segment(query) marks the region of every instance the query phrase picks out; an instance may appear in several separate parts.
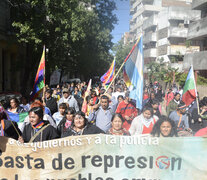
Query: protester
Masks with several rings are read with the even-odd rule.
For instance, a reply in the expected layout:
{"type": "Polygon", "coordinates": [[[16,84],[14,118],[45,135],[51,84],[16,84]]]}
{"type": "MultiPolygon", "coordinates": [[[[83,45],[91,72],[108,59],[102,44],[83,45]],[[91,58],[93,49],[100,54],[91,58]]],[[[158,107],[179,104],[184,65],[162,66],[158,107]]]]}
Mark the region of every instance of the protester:
{"type": "Polygon", "coordinates": [[[10,106],[7,110],[12,113],[15,113],[16,114],[24,112],[24,110],[19,104],[19,100],[18,102],[17,98],[11,98],[10,101],[10,106]]]}
{"type": "Polygon", "coordinates": [[[111,122],[112,127],[107,131],[107,134],[114,135],[130,135],[130,133],[125,129],[123,127],[124,120],[121,114],[116,113],[116,114],[113,115],[111,122]]]}
{"type": "Polygon", "coordinates": [[[162,87],[159,83],[155,94],[155,98],[160,102],[164,101],[163,100],[163,92],[162,87]]]}
{"type": "Polygon", "coordinates": [[[147,107],[143,108],[142,114],[134,118],[134,120],[133,120],[130,128],[129,131],[131,135],[148,134],[150,134],[152,130],[154,125],[158,119],[158,117],[153,115],[153,109],[151,107],[145,106],[147,107]]]}
{"type": "Polygon", "coordinates": [[[59,106],[59,111],[53,114],[53,116],[52,116],[55,121],[57,126],[58,126],[58,125],[63,118],[65,114],[65,109],[66,111],[67,107],[66,103],[61,103],[59,106]]]}
{"type": "Polygon", "coordinates": [[[172,99],[173,101],[174,95],[174,94],[172,90],[172,88],[169,88],[166,94],[165,93],[165,98],[164,98],[166,106],[168,106],[169,103],[172,99]]]}
{"type": "Polygon", "coordinates": [[[180,101],[180,99],[181,95],[177,92],[176,94],[175,92],[174,99],[170,101],[167,107],[167,115],[169,116],[171,112],[176,110],[178,105],[179,105],[180,101]]]}
{"type": "Polygon", "coordinates": [[[26,113],[27,112],[28,112],[30,108],[30,106],[26,97],[24,96],[21,97],[21,102],[20,107],[22,107],[26,113]]]}
{"type": "Polygon", "coordinates": [[[55,87],[53,90],[52,97],[57,100],[56,101],[58,104],[59,99],[61,98],[59,93],[58,92],[58,91],[55,87]]]}
{"type": "Polygon", "coordinates": [[[124,120],[123,127],[124,128],[128,131],[131,125],[132,120],[137,116],[138,112],[138,111],[135,106],[131,102],[129,96],[129,91],[125,94],[125,98],[124,101],[123,101],[119,104],[117,108],[116,113],[120,113],[122,116],[124,120]]]}
{"type": "Polygon", "coordinates": [[[60,100],[59,99],[58,106],[62,103],[64,103],[68,104],[69,107],[71,107],[75,108],[76,112],[80,110],[79,109],[77,101],[74,97],[74,96],[71,95],[69,90],[66,88],[65,88],[62,90],[63,96],[60,100]]]}
{"type": "Polygon", "coordinates": [[[149,98],[148,88],[146,87],[145,86],[143,93],[143,100],[145,100],[149,98]]]}
{"type": "MultiPolygon", "coordinates": [[[[36,101],[32,103],[30,107],[30,109],[34,108],[35,107],[40,107],[43,111],[44,117],[43,115],[43,118],[44,120],[49,122],[51,126],[54,126],[52,127],[57,128],[57,126],[53,118],[47,114],[45,113],[44,113],[45,111],[44,112],[44,107],[42,103],[38,101],[36,101]]],[[[29,116],[27,116],[24,121],[24,122],[20,128],[21,131],[23,132],[24,127],[30,123],[29,118],[29,116]]]]}
{"type": "Polygon", "coordinates": [[[57,105],[56,98],[55,100],[52,96],[52,90],[51,89],[47,89],[45,93],[46,98],[45,99],[45,106],[49,108],[51,112],[52,116],[56,111],[57,113],[57,105]]]}
{"type": "Polygon", "coordinates": [[[125,94],[122,90],[121,86],[117,85],[116,88],[116,92],[114,92],[112,93],[112,97],[115,97],[116,100],[119,95],[120,95],[124,96],[125,94]]]}
{"type": "Polygon", "coordinates": [[[109,95],[105,94],[107,95],[102,95],[100,101],[100,107],[96,108],[98,109],[96,111],[94,107],[93,109],[94,110],[90,112],[89,117],[88,116],[89,121],[93,122],[94,124],[105,132],[107,132],[111,127],[111,119],[115,111],[117,104],[117,102],[115,98],[113,96],[111,100],[112,102],[112,103],[109,107],[109,95]]]}
{"type": "Polygon", "coordinates": [[[72,136],[79,135],[97,134],[104,133],[104,131],[103,131],[99,128],[97,126],[93,125],[90,123],[88,121],[85,117],[85,114],[83,112],[79,111],[80,112],[76,112],[74,119],[71,126],[63,133],[62,137],[72,136]]]}
{"type": "MultiPolygon", "coordinates": [[[[42,98],[38,97],[34,99],[34,103],[35,102],[42,104],[44,108],[44,114],[47,114],[52,117],[52,116],[51,112],[49,108],[43,105],[43,101],[42,98]]],[[[30,108],[31,110],[31,105],[30,108]]]]}
{"type": "Polygon", "coordinates": [[[57,131],[60,136],[61,137],[62,137],[66,130],[71,126],[74,119],[75,114],[76,112],[74,108],[68,107],[70,108],[66,109],[64,117],[60,122],[58,125],[57,130],[57,131]]]}
{"type": "Polygon", "coordinates": [[[98,97],[97,96],[96,91],[92,91],[91,94],[92,99],[93,97],[93,103],[94,105],[98,103],[99,101],[98,97]]]}
{"type": "Polygon", "coordinates": [[[154,137],[175,137],[179,136],[177,134],[177,128],[174,122],[175,121],[170,120],[169,118],[165,116],[161,116],[158,121],[157,121],[153,127],[151,134],[154,137]]]}
{"type": "Polygon", "coordinates": [[[159,119],[161,116],[161,111],[160,113],[161,106],[160,108],[159,100],[155,99],[151,101],[153,102],[151,103],[153,110],[154,115],[156,115],[159,119]]]}
{"type": "Polygon", "coordinates": [[[88,117],[90,113],[90,112],[93,108],[94,104],[93,103],[93,97],[89,95],[89,96],[86,97],[87,105],[86,114],[85,112],[86,116],[87,117],[88,117]]]}
{"type": "Polygon", "coordinates": [[[155,98],[155,93],[153,90],[151,93],[150,91],[150,95],[149,98],[143,101],[143,105],[141,106],[146,107],[144,106],[152,107],[152,102],[155,98]]]}
{"type": "Polygon", "coordinates": [[[121,95],[120,94],[117,98],[118,102],[118,104],[122,102],[124,99],[125,98],[121,95]]]}
{"type": "Polygon", "coordinates": [[[178,106],[176,111],[171,112],[169,118],[173,121],[174,121],[178,130],[178,132],[181,131],[183,132],[181,132],[182,134],[185,129],[188,132],[192,132],[192,131],[189,127],[189,121],[188,117],[186,113],[186,106],[184,102],[180,102],[180,104],[178,106]]]}
{"type": "Polygon", "coordinates": [[[194,132],[196,132],[200,129],[207,127],[207,105],[202,99],[199,104],[199,115],[198,112],[198,108],[194,108],[191,114],[192,115],[192,119],[191,128],[194,132]]]}
{"type": "Polygon", "coordinates": [[[4,111],[4,109],[1,105],[0,108],[0,136],[3,136],[11,138],[18,140],[19,135],[21,135],[21,131],[20,131],[16,122],[12,122],[12,121],[6,119],[6,115],[4,111]]]}
{"type": "Polygon", "coordinates": [[[29,119],[30,123],[24,127],[23,134],[22,132],[22,137],[19,137],[19,141],[22,143],[33,142],[41,142],[47,140],[55,139],[59,137],[55,128],[50,125],[48,121],[44,121],[43,116],[43,109],[40,107],[35,107],[29,110],[29,119]]]}

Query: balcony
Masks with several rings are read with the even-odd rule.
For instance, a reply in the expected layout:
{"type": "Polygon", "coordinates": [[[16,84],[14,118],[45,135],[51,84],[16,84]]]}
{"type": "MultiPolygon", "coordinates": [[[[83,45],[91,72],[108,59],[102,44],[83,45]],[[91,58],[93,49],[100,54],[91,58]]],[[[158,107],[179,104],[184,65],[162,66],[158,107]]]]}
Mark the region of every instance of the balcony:
{"type": "Polygon", "coordinates": [[[132,6],[133,10],[134,9],[141,3],[141,0],[137,0],[132,6]]]}
{"type": "Polygon", "coordinates": [[[193,46],[187,47],[184,45],[170,45],[172,46],[168,46],[167,51],[167,55],[185,55],[187,53],[197,52],[201,49],[200,48],[199,46],[193,46]]]}
{"type": "Polygon", "coordinates": [[[188,38],[186,39],[198,40],[203,39],[201,38],[207,37],[207,17],[205,18],[204,18],[198,21],[191,24],[190,24],[188,32],[188,38]]]}
{"type": "Polygon", "coordinates": [[[173,27],[172,26],[169,30],[168,38],[169,37],[176,37],[183,38],[187,38],[188,30],[188,28],[173,27]]]}
{"type": "Polygon", "coordinates": [[[152,15],[152,16],[146,19],[143,23],[143,30],[147,29],[148,28],[153,26],[157,26],[157,15],[152,15]]]}
{"type": "Polygon", "coordinates": [[[203,10],[207,9],[207,0],[194,0],[192,4],[192,9],[199,10],[203,10]]]}
{"type": "Polygon", "coordinates": [[[143,43],[146,44],[152,42],[156,42],[157,41],[156,34],[157,33],[148,33],[144,35],[143,39],[143,43]]]}
{"type": "Polygon", "coordinates": [[[207,55],[207,51],[200,51],[202,52],[190,53],[192,54],[187,54],[184,56],[184,60],[183,64],[185,69],[188,69],[190,66],[192,64],[195,70],[207,70],[207,61],[206,59],[207,55]]]}
{"type": "Polygon", "coordinates": [[[149,17],[155,13],[156,11],[157,13],[160,12],[162,9],[162,7],[153,5],[144,5],[143,8],[143,17],[149,17]]]}
{"type": "Polygon", "coordinates": [[[191,8],[183,7],[170,7],[168,11],[169,11],[168,14],[168,19],[171,20],[187,20],[191,21],[189,20],[194,21],[200,19],[201,15],[201,12],[199,11],[189,9],[191,8]]]}
{"type": "Polygon", "coordinates": [[[144,58],[150,58],[148,57],[155,58],[157,57],[157,49],[155,48],[150,48],[152,49],[148,49],[144,50],[144,58]]]}
{"type": "Polygon", "coordinates": [[[143,21],[141,19],[138,23],[134,23],[134,24],[131,29],[132,32],[141,27],[143,23],[143,21]]]}
{"type": "Polygon", "coordinates": [[[183,55],[194,52],[198,52],[200,49],[200,47],[198,46],[193,46],[187,47],[184,45],[162,45],[164,46],[159,46],[158,49],[158,56],[167,55],[183,55]]]}

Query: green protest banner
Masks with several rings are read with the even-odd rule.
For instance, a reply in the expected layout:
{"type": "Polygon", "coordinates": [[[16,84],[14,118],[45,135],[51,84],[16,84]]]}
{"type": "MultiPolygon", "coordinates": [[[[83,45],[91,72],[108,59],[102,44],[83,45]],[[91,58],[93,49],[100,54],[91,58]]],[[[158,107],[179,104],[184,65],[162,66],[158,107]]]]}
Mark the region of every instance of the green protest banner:
{"type": "Polygon", "coordinates": [[[86,136],[73,136],[55,140],[33,143],[21,144],[17,141],[0,136],[0,179],[30,180],[65,180],[63,179],[72,180],[184,180],[203,180],[207,179],[207,155],[206,151],[207,147],[207,139],[194,137],[186,138],[156,138],[137,136],[122,136],[100,135],[90,135],[86,136]]]}

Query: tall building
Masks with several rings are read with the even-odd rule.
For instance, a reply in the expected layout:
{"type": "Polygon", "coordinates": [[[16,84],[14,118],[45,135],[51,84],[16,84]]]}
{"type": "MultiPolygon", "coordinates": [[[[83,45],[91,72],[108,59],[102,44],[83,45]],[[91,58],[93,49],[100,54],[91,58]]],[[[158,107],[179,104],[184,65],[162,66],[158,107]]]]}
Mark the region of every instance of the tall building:
{"type": "Polygon", "coordinates": [[[162,10],[159,14],[158,17],[157,38],[157,58],[163,58],[166,62],[170,62],[173,63],[174,67],[178,68],[179,66],[180,70],[182,70],[183,58],[186,53],[194,52],[195,51],[199,51],[199,46],[194,46],[186,44],[188,43],[187,39],[188,29],[190,22],[194,21],[200,18],[200,12],[198,11],[193,11],[192,12],[191,7],[180,7],[170,6],[172,7],[167,7],[162,10]]]}
{"type": "Polygon", "coordinates": [[[130,2],[131,8],[130,12],[132,16],[130,23],[130,34],[134,37],[130,40],[134,43],[141,33],[143,34],[144,55],[145,63],[148,63],[155,60],[159,58],[164,58],[165,61],[176,61],[183,58],[184,54],[189,51],[199,51],[199,46],[191,47],[186,48],[186,41],[189,23],[196,20],[200,18],[200,13],[191,9],[192,0],[131,0],[130,2]]]}
{"type": "Polygon", "coordinates": [[[191,64],[193,65],[195,70],[199,71],[200,74],[206,77],[207,77],[207,0],[194,0],[192,4],[192,9],[196,10],[200,10],[201,14],[201,18],[198,20],[192,23],[190,23],[189,27],[188,34],[187,38],[190,43],[193,44],[199,45],[200,49],[200,51],[195,53],[186,54],[184,58],[184,68],[187,69],[188,69],[191,64]]]}

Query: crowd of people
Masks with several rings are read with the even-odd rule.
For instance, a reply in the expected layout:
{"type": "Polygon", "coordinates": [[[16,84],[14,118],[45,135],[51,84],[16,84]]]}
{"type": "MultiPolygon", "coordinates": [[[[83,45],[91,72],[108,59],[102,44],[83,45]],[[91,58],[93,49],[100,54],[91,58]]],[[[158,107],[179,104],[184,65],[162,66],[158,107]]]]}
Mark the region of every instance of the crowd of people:
{"type": "Polygon", "coordinates": [[[26,97],[22,97],[20,102],[15,98],[10,99],[9,107],[0,106],[0,132],[1,136],[11,137],[22,142],[33,142],[42,141],[71,136],[93,134],[127,135],[127,136],[145,134],[150,136],[161,137],[196,136],[207,136],[207,97],[202,98],[199,102],[199,107],[196,102],[188,108],[182,100],[182,90],[174,87],[168,89],[166,93],[162,90],[162,86],[157,82],[144,88],[143,95],[143,109],[137,109],[135,100],[130,99],[130,92],[124,83],[117,84],[106,91],[101,84],[94,85],[90,90],[89,95],[85,97],[87,86],[85,82],[77,83],[66,84],[52,88],[46,86],[42,97],[35,98],[32,102],[28,103],[26,97]],[[28,116],[25,118],[23,123],[18,124],[10,120],[7,112],[19,114],[23,112],[28,112],[28,116]],[[87,101],[86,108],[82,108],[83,101],[87,101]]]}

